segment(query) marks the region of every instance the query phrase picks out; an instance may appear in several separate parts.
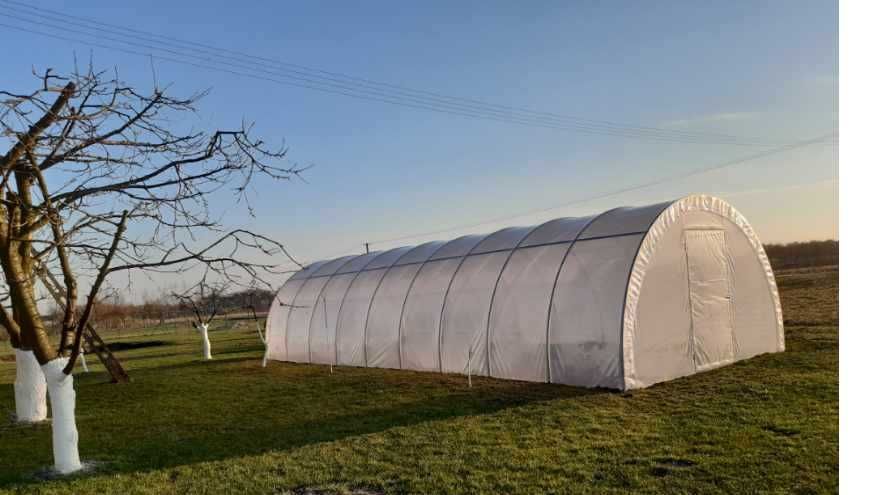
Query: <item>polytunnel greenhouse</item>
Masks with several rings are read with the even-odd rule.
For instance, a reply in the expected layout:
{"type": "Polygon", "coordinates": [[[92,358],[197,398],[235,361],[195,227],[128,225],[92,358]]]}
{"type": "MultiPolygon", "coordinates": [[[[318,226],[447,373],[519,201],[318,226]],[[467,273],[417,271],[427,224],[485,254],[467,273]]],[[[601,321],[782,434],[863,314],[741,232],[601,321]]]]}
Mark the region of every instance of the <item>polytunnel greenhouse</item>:
{"type": "Polygon", "coordinates": [[[785,350],[780,301],[772,271],[759,239],[742,215],[721,199],[697,194],[680,200],[642,207],[621,207],[588,217],[555,219],[537,226],[506,228],[486,235],[474,235],[317,262],[296,273],[279,290],[269,312],[267,327],[268,359],[282,361],[472,374],[498,378],[619,389],[639,388],[765,353],[785,350]]]}

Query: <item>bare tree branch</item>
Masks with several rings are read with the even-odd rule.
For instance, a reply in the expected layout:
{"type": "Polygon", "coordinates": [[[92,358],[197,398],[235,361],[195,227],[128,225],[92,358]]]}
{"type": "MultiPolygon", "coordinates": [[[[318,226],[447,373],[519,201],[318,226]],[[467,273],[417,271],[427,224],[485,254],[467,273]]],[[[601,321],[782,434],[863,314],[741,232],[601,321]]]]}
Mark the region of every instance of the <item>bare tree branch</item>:
{"type": "MultiPolygon", "coordinates": [[[[270,147],[253,135],[253,124],[244,122],[237,128],[202,130],[185,125],[205,92],[179,97],[158,86],[143,94],[111,72],[97,72],[90,68],[63,78],[50,70],[35,72],[37,90],[0,90],[0,143],[8,143],[8,151],[0,157],[0,260],[11,311],[0,312],[0,320],[15,345],[33,350],[41,364],[69,352],[73,363],[79,350],[82,334],[104,285],[111,274],[138,271],[176,274],[198,287],[219,283],[251,287],[254,282],[269,286],[271,275],[285,272],[289,262],[297,264],[280,243],[248,229],[225,229],[210,204],[217,200],[242,202],[252,215],[248,194],[258,180],[289,180],[310,167],[284,166],[286,146],[270,147]],[[36,273],[44,269],[60,275],[66,289],[59,345],[50,346],[46,326],[37,307],[36,273]],[[83,302],[79,301],[79,285],[91,280],[91,290],[83,302]]],[[[216,315],[216,306],[199,308],[198,321],[209,322],[216,315]]],[[[209,296],[197,302],[210,302],[209,296]]]]}
{"type": "Polygon", "coordinates": [[[93,284],[85,305],[76,328],[75,337],[73,344],[72,354],[67,364],[64,369],[64,373],[70,374],[81,351],[81,340],[85,327],[89,321],[93,308],[98,296],[101,287],[108,273],[109,266],[121,240],[126,226],[128,211],[124,210],[108,254],[104,259],[97,277],[93,284]]]}

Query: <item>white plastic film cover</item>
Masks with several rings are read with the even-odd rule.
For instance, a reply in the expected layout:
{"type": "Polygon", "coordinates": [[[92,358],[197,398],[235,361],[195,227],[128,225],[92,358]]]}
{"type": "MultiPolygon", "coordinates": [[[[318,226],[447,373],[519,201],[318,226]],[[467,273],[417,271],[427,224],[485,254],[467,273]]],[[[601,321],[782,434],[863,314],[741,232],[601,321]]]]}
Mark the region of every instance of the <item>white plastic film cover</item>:
{"type": "Polygon", "coordinates": [[[336,364],[335,338],[336,328],[340,306],[342,299],[356,274],[344,274],[331,277],[323,289],[315,304],[314,312],[311,318],[309,334],[310,338],[310,362],[322,364],[336,364]]]}
{"type": "Polygon", "coordinates": [[[461,257],[424,263],[409,292],[405,303],[401,322],[402,368],[407,369],[430,371],[440,371],[439,352],[439,331],[441,312],[451,279],[462,261],[461,257]]]}
{"type": "Polygon", "coordinates": [[[413,246],[402,246],[404,247],[395,248],[384,252],[365,267],[365,269],[372,269],[389,267],[395,264],[400,258],[413,249],[413,246]]]}
{"type": "Polygon", "coordinates": [[[470,256],[465,258],[448,291],[441,327],[441,363],[444,372],[464,373],[471,353],[471,373],[477,375],[487,375],[486,352],[486,331],[490,302],[500,271],[509,255],[508,251],[470,256]]]}
{"type": "Polygon", "coordinates": [[[282,287],[272,302],[266,322],[267,355],[269,359],[287,360],[287,324],[291,308],[298,292],[308,277],[324,265],[327,261],[319,261],[310,264],[290,277],[282,287]]]}
{"type": "Polygon", "coordinates": [[[564,244],[555,244],[545,246],[517,249],[510,258],[500,278],[494,297],[488,332],[489,350],[489,370],[492,377],[533,381],[547,381],[547,326],[549,301],[556,273],[568,245],[564,244]]]}
{"type": "Polygon", "coordinates": [[[375,251],[358,256],[341,267],[335,274],[353,273],[357,273],[363,269],[376,259],[376,258],[384,253],[383,251],[375,251]]]}
{"type": "Polygon", "coordinates": [[[313,313],[310,317],[310,326],[308,330],[309,362],[323,364],[335,364],[335,326],[337,322],[340,305],[340,301],[353,279],[354,275],[348,273],[343,275],[337,275],[330,277],[326,277],[326,281],[321,291],[317,296],[313,306],[313,313]]]}
{"type": "Polygon", "coordinates": [[[487,253],[501,249],[513,249],[535,229],[536,225],[531,225],[527,227],[510,227],[491,234],[473,249],[470,254],[487,253]]]}
{"type": "Polygon", "coordinates": [[[531,232],[537,227],[535,226],[529,226],[525,227],[509,227],[496,232],[487,237],[472,250],[471,254],[485,253],[499,250],[515,248],[531,232]]]}
{"type": "Polygon", "coordinates": [[[287,361],[304,363],[310,361],[309,352],[309,333],[310,319],[314,312],[317,298],[329,277],[308,278],[295,299],[287,320],[287,361]]]}
{"type": "Polygon", "coordinates": [[[358,257],[360,255],[351,255],[334,259],[326,263],[312,273],[308,278],[331,275],[341,270],[351,260],[358,257]]]}
{"type": "Polygon", "coordinates": [[[610,210],[596,217],[580,237],[582,239],[636,233],[645,233],[650,227],[654,220],[671,202],[632,208],[626,207],[610,210]]]}
{"type": "Polygon", "coordinates": [[[266,323],[266,335],[269,359],[282,360],[287,360],[286,343],[286,326],[292,302],[297,294],[304,281],[290,278],[279,290],[272,303],[266,323]]]}
{"type": "Polygon", "coordinates": [[[558,278],[551,309],[549,335],[550,341],[550,382],[580,386],[622,388],[620,328],[628,274],[643,235],[630,235],[578,241],[573,245],[564,262],[558,278]]]}
{"type": "Polygon", "coordinates": [[[781,310],[772,271],[759,241],[743,217],[723,201],[707,196],[692,196],[673,203],[611,210],[593,218],[556,219],[536,227],[507,228],[489,235],[472,236],[314,263],[288,280],[272,303],[267,326],[268,358],[363,366],[374,366],[464,373],[470,360],[472,374],[569,384],[629,389],[641,387],[755,355],[785,349],[781,310]]]}
{"type": "Polygon", "coordinates": [[[364,345],[366,321],[370,304],[378,284],[386,271],[385,269],[360,272],[351,285],[342,304],[338,320],[337,343],[338,365],[366,366],[364,345]]]}
{"type": "Polygon", "coordinates": [[[426,261],[432,257],[437,251],[448,243],[447,241],[433,241],[416,246],[399,259],[396,264],[399,265],[414,263],[421,263],[426,261]]]}
{"type": "Polygon", "coordinates": [[[323,266],[333,260],[323,260],[314,262],[306,266],[302,269],[295,273],[291,278],[292,280],[305,279],[309,278],[311,276],[323,266]]]}
{"type": "Polygon", "coordinates": [[[581,232],[590,222],[594,217],[584,217],[562,218],[544,223],[531,233],[519,246],[522,247],[551,243],[575,240],[581,232]]]}
{"type": "Polygon", "coordinates": [[[435,260],[454,257],[463,256],[467,255],[472,249],[488,236],[487,234],[480,234],[478,235],[469,235],[457,238],[448,242],[433,254],[430,259],[435,260]]]}
{"type": "Polygon", "coordinates": [[[389,269],[375,294],[369,314],[366,332],[366,354],[368,367],[400,368],[400,353],[399,330],[402,307],[405,297],[420,266],[419,264],[414,264],[394,267],[389,269]]]}

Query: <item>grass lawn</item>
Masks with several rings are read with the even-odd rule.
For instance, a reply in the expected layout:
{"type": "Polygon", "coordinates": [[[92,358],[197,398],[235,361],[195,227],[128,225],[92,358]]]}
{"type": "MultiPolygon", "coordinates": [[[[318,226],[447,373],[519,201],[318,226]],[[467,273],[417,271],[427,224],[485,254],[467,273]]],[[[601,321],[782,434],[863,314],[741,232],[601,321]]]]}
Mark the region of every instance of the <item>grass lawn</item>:
{"type": "Polygon", "coordinates": [[[45,482],[39,475],[52,462],[50,425],[20,426],[12,424],[14,367],[8,347],[0,347],[0,492],[78,493],[245,493],[296,494],[309,487],[326,492],[462,494],[475,493],[823,493],[838,491],[838,274],[835,269],[787,272],[778,276],[786,318],[787,353],[757,357],[731,366],[630,393],[623,393],[477,378],[471,390],[462,376],[373,369],[343,368],[276,363],[260,368],[261,348],[253,327],[237,327],[212,331],[214,362],[201,363],[199,336],[190,329],[163,330],[120,337],[106,335],[107,340],[146,346],[118,352],[135,383],[112,386],[93,357],[91,374],[76,374],[81,457],[96,464],[92,473],[45,482]]]}

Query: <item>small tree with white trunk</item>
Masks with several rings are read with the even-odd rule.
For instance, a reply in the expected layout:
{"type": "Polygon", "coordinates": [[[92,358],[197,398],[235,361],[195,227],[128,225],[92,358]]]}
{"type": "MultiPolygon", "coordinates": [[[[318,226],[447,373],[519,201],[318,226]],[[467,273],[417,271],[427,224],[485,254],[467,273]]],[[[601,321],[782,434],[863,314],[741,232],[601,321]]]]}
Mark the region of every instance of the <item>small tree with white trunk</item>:
{"type": "Polygon", "coordinates": [[[194,313],[197,321],[191,322],[193,328],[199,332],[202,340],[203,360],[212,360],[211,345],[209,338],[209,327],[217,313],[218,309],[219,297],[223,290],[222,288],[208,288],[207,283],[201,282],[198,286],[199,295],[196,297],[190,294],[174,294],[176,298],[190,310],[194,313]]]}
{"type": "Polygon", "coordinates": [[[285,180],[297,174],[298,168],[273,165],[285,156],[285,148],[269,149],[251,134],[251,126],[207,132],[183,129],[184,116],[192,114],[203,93],[178,98],[157,87],[142,94],[112,74],[90,69],[61,78],[49,71],[36,75],[35,91],[0,91],[0,154],[0,192],[0,265],[8,301],[0,306],[0,320],[16,353],[15,400],[19,421],[38,421],[46,417],[45,392],[47,388],[51,409],[55,469],[63,474],[81,469],[75,415],[75,398],[72,371],[82,347],[83,332],[107,277],[134,270],[181,273],[194,269],[203,270],[199,279],[218,278],[245,286],[269,273],[283,271],[273,257],[283,255],[283,264],[293,261],[278,243],[248,230],[223,231],[208,207],[208,200],[223,190],[245,203],[251,181],[256,175],[285,180]],[[60,276],[65,289],[62,319],[57,339],[47,333],[47,321],[38,307],[38,271],[46,269],[60,276]],[[79,284],[91,284],[87,293],[80,299],[79,284]]]}

